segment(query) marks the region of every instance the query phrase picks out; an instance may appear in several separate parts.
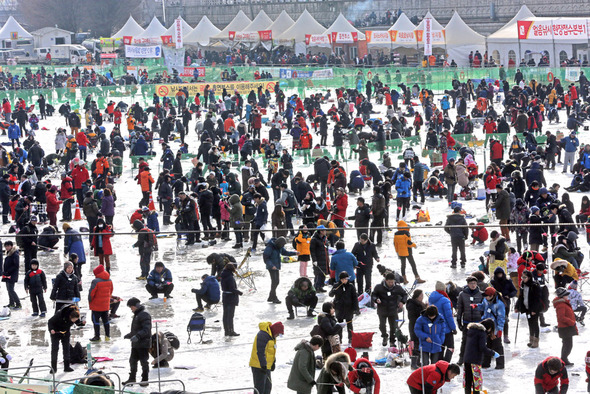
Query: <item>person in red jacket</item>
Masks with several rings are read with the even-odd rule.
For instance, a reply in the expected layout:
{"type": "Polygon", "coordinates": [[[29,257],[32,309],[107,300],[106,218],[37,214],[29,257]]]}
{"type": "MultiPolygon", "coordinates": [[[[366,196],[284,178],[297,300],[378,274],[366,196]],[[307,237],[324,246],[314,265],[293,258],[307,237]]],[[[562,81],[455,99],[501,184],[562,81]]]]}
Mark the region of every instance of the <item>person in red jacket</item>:
{"type": "Polygon", "coordinates": [[[63,172],[61,185],[59,190],[61,199],[63,204],[62,207],[62,221],[72,221],[71,207],[73,199],[73,195],[74,191],[72,180],[66,173],[63,172]]]}
{"type": "Polygon", "coordinates": [[[491,134],[496,133],[497,129],[497,125],[496,123],[491,116],[488,116],[485,121],[483,127],[486,135],[487,134],[491,134]]]}
{"type": "Polygon", "coordinates": [[[352,370],[348,373],[348,377],[350,384],[350,390],[355,393],[364,393],[380,394],[380,379],[376,371],[373,367],[370,361],[365,358],[360,358],[355,361],[352,370]]]}
{"type": "Polygon", "coordinates": [[[536,264],[545,262],[544,258],[538,252],[534,251],[525,251],[517,261],[518,269],[518,283],[520,284],[522,281],[522,274],[525,270],[530,271],[535,270],[536,264]]]}
{"type": "Polygon", "coordinates": [[[304,160],[304,164],[310,164],[312,163],[310,151],[313,143],[313,139],[311,134],[306,130],[304,130],[300,137],[301,144],[301,148],[303,152],[304,160]]]}
{"type": "Polygon", "coordinates": [[[57,212],[59,211],[59,207],[62,201],[58,199],[57,194],[57,186],[53,185],[45,194],[46,198],[46,210],[49,220],[49,224],[52,226],[57,226],[57,212]]]}
{"type": "Polygon", "coordinates": [[[538,365],[535,372],[534,382],[535,390],[535,394],[555,394],[559,393],[564,394],[568,392],[569,382],[568,373],[564,362],[557,357],[548,357],[540,363],[538,365]],[[558,381],[561,383],[560,387],[558,389],[558,381]]]}
{"type": "Polygon", "coordinates": [[[332,219],[338,228],[344,228],[344,222],[346,215],[348,204],[348,196],[343,188],[339,187],[336,191],[336,197],[333,206],[333,210],[332,219]]]}
{"type": "Polygon", "coordinates": [[[253,128],[252,134],[252,138],[255,139],[260,138],[260,132],[262,125],[262,116],[256,108],[252,112],[252,130],[253,128]]]}
{"type": "Polygon", "coordinates": [[[555,309],[557,318],[559,336],[562,340],[561,359],[566,366],[572,366],[573,364],[568,359],[570,353],[573,347],[573,336],[579,335],[578,333],[576,322],[576,317],[571,306],[569,299],[570,292],[566,289],[562,287],[558,287],[555,291],[556,297],[553,301],[553,305],[555,309]]]}
{"type": "Polygon", "coordinates": [[[119,108],[118,107],[114,110],[113,115],[115,127],[120,128],[120,126],[122,122],[122,114],[119,108]]]}
{"type": "Polygon", "coordinates": [[[84,131],[79,131],[76,135],[75,137],[77,142],[80,154],[80,159],[85,160],[87,159],[87,147],[89,143],[89,141],[84,131]]]}
{"type": "Polygon", "coordinates": [[[485,227],[483,222],[478,222],[475,227],[470,227],[473,229],[473,233],[471,235],[472,241],[472,245],[476,243],[477,241],[478,245],[482,245],[488,238],[488,232],[486,228],[485,227]]]}
{"type": "Polygon", "coordinates": [[[91,245],[91,249],[94,250],[94,255],[99,257],[99,264],[105,267],[106,271],[110,273],[110,257],[113,253],[110,239],[112,236],[112,228],[105,223],[104,219],[99,218],[96,225],[93,230],[94,235],[92,236],[91,245]]]}
{"type": "Polygon", "coordinates": [[[492,162],[498,164],[496,165],[501,166],[504,151],[502,143],[498,140],[490,139],[490,158],[492,162]]]}
{"type": "Polygon", "coordinates": [[[106,272],[103,265],[98,265],[93,271],[96,278],[92,281],[88,299],[89,303],[89,308],[92,312],[92,321],[93,321],[95,336],[89,340],[95,342],[100,341],[100,320],[102,320],[105,332],[105,341],[110,341],[110,326],[109,319],[110,301],[113,290],[113,285],[108,272],[106,272]]]}
{"type": "Polygon", "coordinates": [[[450,364],[446,361],[440,360],[435,363],[420,368],[412,372],[407,381],[411,394],[436,394],[437,392],[446,382],[450,382],[452,379],[460,374],[460,367],[455,364],[450,364]]]}
{"type": "Polygon", "coordinates": [[[79,161],[72,170],[71,175],[73,182],[74,190],[76,194],[79,205],[82,206],[84,198],[82,186],[88,179],[90,179],[89,173],[85,166],[83,162],[79,161]]]}

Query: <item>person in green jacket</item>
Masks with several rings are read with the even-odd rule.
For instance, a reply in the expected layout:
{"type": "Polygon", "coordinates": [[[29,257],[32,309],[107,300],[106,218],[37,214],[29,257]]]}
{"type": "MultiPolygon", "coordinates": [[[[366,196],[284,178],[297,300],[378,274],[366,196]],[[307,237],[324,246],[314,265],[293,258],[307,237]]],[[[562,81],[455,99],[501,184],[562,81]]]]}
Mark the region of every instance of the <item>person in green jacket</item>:
{"type": "Polygon", "coordinates": [[[296,352],[288,380],[287,387],[291,390],[295,391],[299,394],[311,394],[312,387],[316,385],[315,376],[316,365],[314,352],[321,348],[324,342],[324,340],[318,335],[312,337],[310,341],[302,340],[295,348],[296,352]]]}

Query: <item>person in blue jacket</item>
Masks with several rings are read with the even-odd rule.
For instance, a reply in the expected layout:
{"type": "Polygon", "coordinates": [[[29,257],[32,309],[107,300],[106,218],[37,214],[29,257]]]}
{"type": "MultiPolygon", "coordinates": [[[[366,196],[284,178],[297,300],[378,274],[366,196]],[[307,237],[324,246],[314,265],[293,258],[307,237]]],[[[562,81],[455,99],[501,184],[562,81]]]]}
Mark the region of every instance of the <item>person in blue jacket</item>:
{"type": "Polygon", "coordinates": [[[562,138],[561,144],[564,148],[565,153],[562,172],[566,173],[568,165],[570,166],[570,172],[573,173],[573,167],[576,161],[576,153],[580,144],[575,131],[572,131],[569,136],[562,138]]]}
{"type": "Polygon", "coordinates": [[[211,305],[219,303],[221,294],[220,289],[220,285],[215,276],[210,276],[206,274],[201,277],[202,281],[200,289],[192,289],[191,291],[196,294],[196,299],[198,306],[197,308],[193,309],[196,312],[203,312],[204,310],[202,303],[203,299],[206,302],[205,309],[209,309],[211,305]]]}
{"type": "Polygon", "coordinates": [[[285,237],[280,237],[276,238],[271,238],[268,242],[263,254],[263,260],[269,273],[271,280],[271,288],[267,302],[271,302],[279,305],[281,302],[276,294],[276,290],[280,281],[281,256],[291,256],[298,255],[300,252],[290,252],[285,249],[286,241],[285,237]]]}
{"type": "Polygon", "coordinates": [[[438,361],[444,340],[445,337],[446,325],[444,318],[440,315],[437,307],[433,305],[430,305],[423,311],[421,316],[417,320],[415,324],[414,331],[419,340],[419,348],[422,354],[422,366],[436,363],[438,361]]]}
{"type": "Polygon", "coordinates": [[[439,312],[444,319],[446,328],[445,333],[445,338],[443,344],[446,349],[440,358],[450,363],[455,346],[454,345],[454,337],[457,333],[456,323],[453,317],[453,310],[451,301],[446,291],[446,287],[444,283],[438,280],[435,285],[435,292],[431,293],[429,297],[429,304],[436,306],[439,312]]]}
{"type": "Polygon", "coordinates": [[[71,227],[68,223],[63,223],[62,228],[65,234],[64,239],[64,256],[72,262],[72,255],[75,255],[77,260],[74,266],[75,274],[81,282],[82,275],[82,271],[81,266],[86,263],[86,256],[82,237],[80,233],[76,230],[71,227]]]}
{"type": "Polygon", "coordinates": [[[409,203],[411,195],[412,184],[410,172],[404,172],[403,176],[399,177],[396,182],[397,198],[396,196],[397,206],[396,220],[400,220],[400,213],[402,213],[402,219],[406,214],[406,209],[409,209],[409,203]]]}
{"type": "Polygon", "coordinates": [[[581,162],[582,166],[586,169],[590,169],[590,145],[586,145],[583,152],[581,156],[581,162]]]}
{"type": "Polygon", "coordinates": [[[158,298],[158,293],[164,293],[164,298],[172,298],[170,294],[174,287],[172,275],[170,270],[166,268],[163,262],[156,262],[154,269],[150,273],[147,279],[146,289],[151,295],[150,299],[158,298]]]}
{"type": "Polygon", "coordinates": [[[150,230],[151,230],[155,232],[160,232],[160,229],[158,217],[158,213],[154,210],[147,212],[146,218],[147,226],[150,230]]]}
{"type": "MultiPolygon", "coordinates": [[[[489,319],[493,321],[495,325],[493,335],[488,335],[487,340],[487,346],[500,355],[496,359],[496,369],[504,369],[504,351],[502,341],[502,332],[505,321],[505,305],[494,287],[488,287],[483,294],[484,297],[481,303],[475,304],[476,308],[483,312],[482,319],[489,319]]],[[[483,366],[485,368],[489,368],[491,361],[491,354],[484,355],[483,366]]]]}
{"type": "Polygon", "coordinates": [[[132,150],[131,154],[135,156],[143,156],[148,155],[149,146],[148,145],[143,135],[140,135],[132,150]]]}
{"type": "Polygon", "coordinates": [[[525,179],[527,184],[530,188],[531,183],[536,180],[539,184],[545,187],[548,186],[543,173],[543,170],[538,162],[533,162],[530,169],[526,171],[525,179]]]}
{"type": "Polygon", "coordinates": [[[8,137],[11,141],[13,148],[15,144],[16,143],[18,147],[20,147],[20,143],[21,131],[19,126],[15,124],[15,120],[11,120],[8,129],[8,137]]]}
{"type": "Polygon", "coordinates": [[[340,272],[347,272],[349,275],[349,282],[354,283],[355,279],[355,269],[358,265],[358,261],[354,255],[345,249],[345,243],[342,241],[338,241],[335,246],[336,246],[336,251],[332,256],[330,264],[330,270],[335,272],[335,278],[339,278],[340,272]]]}

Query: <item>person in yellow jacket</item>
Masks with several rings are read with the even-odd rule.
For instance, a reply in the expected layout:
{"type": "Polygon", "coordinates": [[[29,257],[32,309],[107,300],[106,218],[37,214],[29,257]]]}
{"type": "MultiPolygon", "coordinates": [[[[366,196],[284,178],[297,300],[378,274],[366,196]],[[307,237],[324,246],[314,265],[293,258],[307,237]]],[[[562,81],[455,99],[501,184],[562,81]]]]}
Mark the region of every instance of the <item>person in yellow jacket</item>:
{"type": "Polygon", "coordinates": [[[416,264],[413,257],[412,248],[416,248],[416,245],[412,241],[408,226],[406,222],[400,219],[397,224],[398,230],[394,235],[394,246],[397,254],[401,261],[401,270],[404,282],[404,285],[408,283],[406,275],[406,260],[410,263],[417,283],[424,283],[425,281],[421,279],[417,271],[416,264]]]}
{"type": "Polygon", "coordinates": [[[576,268],[569,262],[565,260],[558,258],[554,258],[553,262],[550,266],[551,269],[555,271],[554,279],[556,288],[561,287],[567,288],[568,284],[573,281],[577,281],[579,278],[576,268]]]}
{"type": "Polygon", "coordinates": [[[271,371],[274,371],[276,362],[276,338],[280,335],[284,335],[284,326],[280,321],[273,324],[270,322],[260,322],[259,325],[260,330],[255,337],[253,344],[252,352],[249,364],[252,370],[254,387],[257,389],[259,394],[270,394],[272,389],[271,371]]]}
{"type": "Polygon", "coordinates": [[[310,254],[310,250],[311,234],[308,229],[306,225],[301,225],[299,229],[299,233],[293,241],[293,246],[295,250],[299,253],[298,259],[300,263],[300,277],[307,277],[307,269],[308,263],[311,259],[310,254]]]}

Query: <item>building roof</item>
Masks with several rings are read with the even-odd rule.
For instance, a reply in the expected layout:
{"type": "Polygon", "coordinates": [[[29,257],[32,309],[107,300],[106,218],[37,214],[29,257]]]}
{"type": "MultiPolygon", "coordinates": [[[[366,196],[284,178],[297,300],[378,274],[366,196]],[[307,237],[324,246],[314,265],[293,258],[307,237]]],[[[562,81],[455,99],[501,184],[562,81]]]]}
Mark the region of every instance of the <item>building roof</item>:
{"type": "Polygon", "coordinates": [[[36,36],[42,36],[49,33],[54,31],[58,31],[64,34],[74,34],[73,32],[65,30],[60,28],[54,27],[48,26],[50,27],[44,27],[39,29],[32,32],[31,31],[31,35],[36,36]]]}

